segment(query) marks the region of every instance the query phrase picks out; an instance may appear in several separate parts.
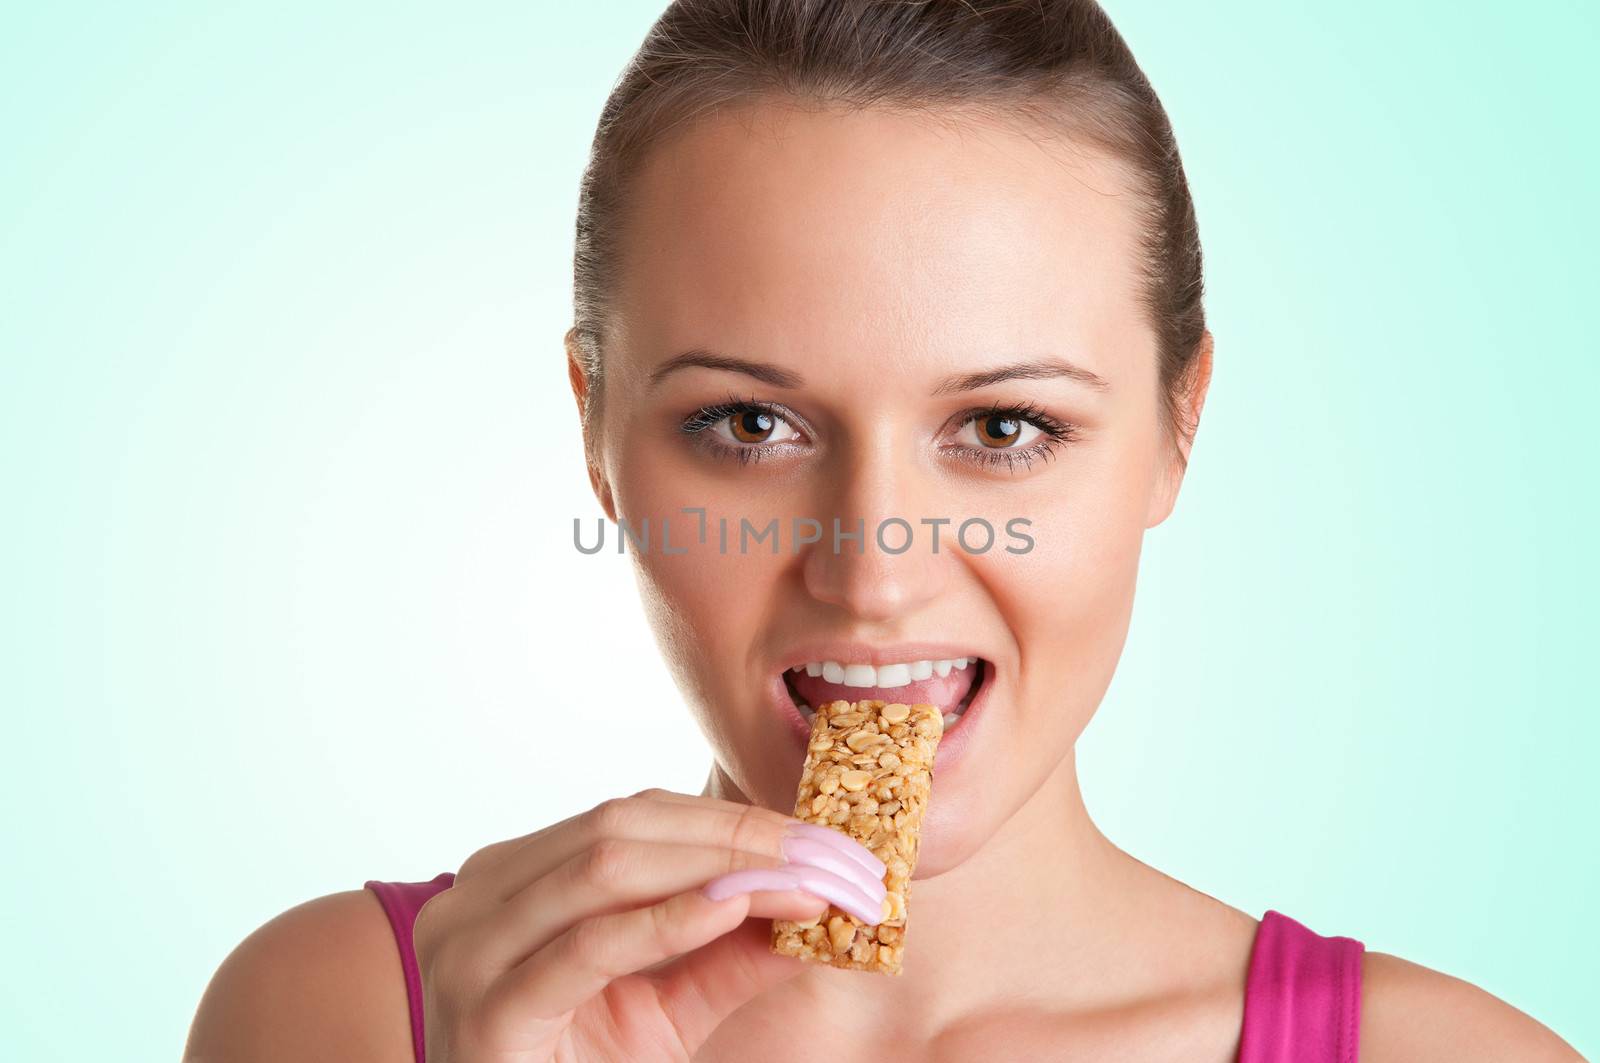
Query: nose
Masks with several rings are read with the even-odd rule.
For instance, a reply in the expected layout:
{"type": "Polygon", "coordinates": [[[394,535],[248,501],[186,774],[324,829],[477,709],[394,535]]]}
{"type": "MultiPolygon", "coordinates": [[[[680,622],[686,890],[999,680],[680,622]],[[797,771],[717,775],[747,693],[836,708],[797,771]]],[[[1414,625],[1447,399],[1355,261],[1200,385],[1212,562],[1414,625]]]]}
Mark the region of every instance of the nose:
{"type": "Polygon", "coordinates": [[[934,553],[934,527],[922,521],[942,515],[924,511],[929,492],[922,489],[915,471],[887,456],[862,456],[853,459],[831,476],[819,515],[820,540],[808,546],[803,562],[803,580],[808,593],[817,600],[838,607],[863,622],[882,622],[909,615],[938,597],[946,586],[951,555],[950,529],[946,527],[934,553]]]}

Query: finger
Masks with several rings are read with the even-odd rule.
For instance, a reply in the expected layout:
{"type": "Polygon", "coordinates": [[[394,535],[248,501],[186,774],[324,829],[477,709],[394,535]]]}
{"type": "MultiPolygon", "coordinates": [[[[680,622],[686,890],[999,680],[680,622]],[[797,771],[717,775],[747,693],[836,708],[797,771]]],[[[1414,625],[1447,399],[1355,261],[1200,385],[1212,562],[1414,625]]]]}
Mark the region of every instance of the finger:
{"type": "Polygon", "coordinates": [[[657,972],[659,1000],[691,1057],[730,1014],[759,994],[800,973],[807,965],[793,957],[772,953],[770,924],[749,918],[742,925],[706,945],[668,963],[657,972]]]}
{"type": "Polygon", "coordinates": [[[637,796],[607,800],[589,811],[531,836],[528,841],[483,869],[470,880],[472,889],[502,901],[603,840],[671,842],[700,845],[713,845],[754,853],[779,854],[786,821],[764,810],[746,806],[727,808],[711,805],[668,802],[637,796]]]}
{"type": "Polygon", "coordinates": [[[790,832],[813,842],[830,846],[865,869],[873,879],[882,879],[888,867],[873,852],[841,830],[796,820],[790,827],[790,832]]]}
{"type": "Polygon", "coordinates": [[[844,832],[803,822],[760,807],[658,791],[646,791],[633,797],[606,801],[583,815],[569,820],[498,861],[477,878],[471,887],[502,901],[604,839],[671,842],[720,846],[752,853],[783,855],[792,840],[803,855],[788,858],[828,867],[845,877],[857,881],[870,893],[881,894],[880,882],[885,870],[883,862],[844,832]],[[829,848],[868,870],[864,877],[818,850],[818,845],[829,848]]]}
{"type": "Polygon", "coordinates": [[[781,866],[782,858],[771,852],[755,853],[718,846],[605,838],[578,853],[548,873],[515,892],[478,924],[462,933],[497,971],[511,968],[581,920],[651,905],[731,871],[781,866]]]}
{"type": "MultiPolygon", "coordinates": [[[[760,811],[784,821],[786,829],[833,847],[865,867],[874,878],[882,878],[886,871],[886,865],[868,849],[841,830],[804,821],[762,808],[760,811]]],[[[694,803],[713,802],[729,811],[736,811],[748,807],[735,802],[705,797],[686,795],[664,790],[651,790],[635,796],[648,796],[652,799],[668,803],[694,803]]]]}
{"type": "MultiPolygon", "coordinates": [[[[615,806],[649,801],[714,809],[737,816],[745,815],[770,822],[780,827],[800,824],[799,820],[765,808],[716,798],[683,794],[658,788],[642,790],[626,798],[612,799],[588,811],[522,836],[484,846],[470,856],[461,866],[456,875],[457,886],[474,885],[490,877],[490,869],[503,866],[510,856],[534,845],[597,825],[602,826],[606,816],[625,818],[626,810],[615,806]]],[[[874,874],[882,876],[880,867],[874,874]]],[[[867,853],[867,860],[874,859],[867,853]]]]}
{"type": "Polygon", "coordinates": [[[880,901],[886,891],[881,872],[874,873],[835,846],[827,844],[806,834],[787,833],[781,843],[784,856],[791,861],[822,867],[862,886],[864,890],[880,901]]]}
{"type": "MultiPolygon", "coordinates": [[[[713,899],[759,890],[803,889],[875,923],[881,916],[885,891],[881,881],[865,879],[874,892],[824,866],[783,862],[779,857],[718,847],[652,842],[623,842],[608,838],[526,887],[477,924],[461,931],[473,950],[497,970],[509,968],[581,920],[654,904],[685,890],[704,884],[713,899]]],[[[828,850],[826,854],[864,880],[865,872],[828,850]]]]}
{"type": "Polygon", "coordinates": [[[869,897],[832,872],[803,864],[791,863],[779,869],[738,871],[714,880],[704,886],[707,895],[715,899],[750,890],[780,888],[790,881],[799,888],[815,894],[846,910],[868,925],[875,925],[884,918],[884,895],[869,897]]]}
{"type": "Polygon", "coordinates": [[[653,788],[638,792],[634,796],[664,803],[679,804],[688,804],[720,808],[725,811],[740,812],[751,810],[756,814],[784,823],[793,822],[795,818],[787,813],[748,803],[697,794],[687,794],[659,788],[653,788]]]}
{"type": "Polygon", "coordinates": [[[829,902],[813,893],[794,890],[760,890],[750,893],[751,903],[747,918],[764,920],[783,919],[803,922],[819,918],[826,913],[829,907],[829,902]]]}
{"type": "Polygon", "coordinates": [[[587,1001],[616,979],[705,945],[738,926],[751,913],[751,894],[738,894],[720,901],[710,899],[698,888],[679,893],[655,905],[583,920],[501,976],[488,990],[485,1002],[491,1013],[516,1026],[551,1020],[587,1001]]]}

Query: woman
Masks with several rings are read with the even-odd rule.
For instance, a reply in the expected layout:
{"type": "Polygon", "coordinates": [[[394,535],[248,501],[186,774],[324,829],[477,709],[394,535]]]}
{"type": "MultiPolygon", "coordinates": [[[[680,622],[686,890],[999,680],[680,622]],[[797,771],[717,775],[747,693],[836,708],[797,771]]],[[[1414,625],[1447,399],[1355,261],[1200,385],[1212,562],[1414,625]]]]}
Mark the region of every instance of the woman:
{"type": "Polygon", "coordinates": [[[684,0],[664,13],[605,108],[581,195],[569,367],[595,493],[607,516],[633,529],[642,594],[663,650],[716,757],[702,795],[646,791],[480,851],[430,883],[379,883],[298,906],[254,933],[222,966],[203,1000],[189,1044],[192,1060],[526,1061],[1050,1059],[1308,1061],[1575,1059],[1575,1053],[1539,1023],[1470,985],[1270,912],[1260,921],[1137,862],[1098,832],[1079,795],[1073,747],[1109,684],[1128,627],[1142,536],[1173,510],[1212,373],[1197,231],[1184,173],[1163,108],[1098,6],[1077,0],[684,0]],[[880,887],[859,866],[874,859],[841,833],[796,834],[790,818],[811,706],[837,697],[935,703],[948,714],[923,838],[902,977],[834,970],[771,954],[768,919],[815,917],[831,902],[871,918],[880,887]]]}

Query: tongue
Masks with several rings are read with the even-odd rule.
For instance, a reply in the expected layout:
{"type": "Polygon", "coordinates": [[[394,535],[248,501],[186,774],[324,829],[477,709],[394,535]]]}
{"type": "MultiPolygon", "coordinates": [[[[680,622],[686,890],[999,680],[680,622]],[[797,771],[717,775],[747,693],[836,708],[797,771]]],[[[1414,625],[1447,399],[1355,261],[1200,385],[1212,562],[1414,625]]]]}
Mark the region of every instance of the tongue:
{"type": "Polygon", "coordinates": [[[964,669],[952,669],[946,677],[934,676],[902,686],[885,688],[871,687],[854,687],[825,681],[821,676],[810,677],[804,671],[788,673],[788,677],[801,701],[813,707],[839,700],[853,701],[876,700],[895,703],[936,705],[943,712],[952,712],[970,690],[981,665],[973,664],[964,669]]]}

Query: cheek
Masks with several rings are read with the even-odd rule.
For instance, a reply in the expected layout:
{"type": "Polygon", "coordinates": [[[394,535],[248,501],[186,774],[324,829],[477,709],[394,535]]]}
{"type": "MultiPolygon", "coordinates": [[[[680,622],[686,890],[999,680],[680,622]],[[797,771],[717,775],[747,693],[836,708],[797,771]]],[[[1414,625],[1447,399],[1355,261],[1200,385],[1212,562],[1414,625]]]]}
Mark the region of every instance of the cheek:
{"type": "Polygon", "coordinates": [[[639,446],[621,454],[613,484],[620,517],[636,528],[648,519],[650,536],[647,551],[629,550],[633,556],[642,596],[654,631],[681,686],[714,696],[720,683],[743,674],[755,638],[771,627],[771,619],[784,599],[783,589],[790,558],[787,553],[772,554],[766,546],[739,552],[740,518],[747,517],[759,524],[763,510],[738,487],[702,475],[680,455],[665,453],[658,447],[639,446]]]}
{"type": "Polygon", "coordinates": [[[694,543],[696,520],[690,516],[672,520],[673,549],[686,540],[686,554],[666,557],[653,544],[649,555],[635,555],[636,568],[652,622],[673,651],[689,655],[700,661],[718,660],[723,671],[735,671],[748,655],[752,636],[766,629],[781,578],[773,563],[782,560],[763,554],[747,556],[717,555],[714,528],[708,547],[694,543]],[[679,520],[683,520],[683,539],[680,539],[679,520]]]}
{"type": "Polygon", "coordinates": [[[1084,726],[1109,685],[1126,636],[1133,603],[1150,482],[1150,466],[1142,446],[1104,447],[1074,466],[1047,498],[1039,498],[1033,532],[1036,543],[1031,553],[1015,556],[992,582],[1016,638],[1021,662],[1021,709],[1048,712],[1069,721],[1075,732],[1084,726]]]}

